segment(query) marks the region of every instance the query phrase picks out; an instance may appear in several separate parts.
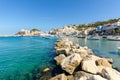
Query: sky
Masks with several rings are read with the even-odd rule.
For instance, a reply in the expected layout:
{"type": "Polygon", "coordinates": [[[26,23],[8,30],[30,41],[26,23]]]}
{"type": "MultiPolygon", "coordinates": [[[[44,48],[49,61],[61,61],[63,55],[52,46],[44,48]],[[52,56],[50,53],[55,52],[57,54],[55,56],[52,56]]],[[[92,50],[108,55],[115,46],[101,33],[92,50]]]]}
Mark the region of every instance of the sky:
{"type": "Polygon", "coordinates": [[[39,29],[42,31],[48,31],[53,28],[56,28],[61,27],[66,25],[75,24],[81,24],[88,23],[105,20],[115,18],[120,18],[120,0],[0,0],[0,34],[14,34],[22,29],[26,29],[31,30],[29,29],[35,28],[39,29]]]}

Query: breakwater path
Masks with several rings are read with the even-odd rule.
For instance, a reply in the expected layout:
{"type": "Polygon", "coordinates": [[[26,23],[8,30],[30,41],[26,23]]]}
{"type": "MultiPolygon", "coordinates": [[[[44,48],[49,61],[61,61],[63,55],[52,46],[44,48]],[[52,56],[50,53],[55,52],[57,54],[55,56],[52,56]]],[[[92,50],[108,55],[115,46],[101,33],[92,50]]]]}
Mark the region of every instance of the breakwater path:
{"type": "Polygon", "coordinates": [[[56,66],[60,66],[61,72],[61,73],[56,75],[49,80],[119,80],[120,78],[120,72],[116,71],[118,70],[113,69],[113,62],[112,58],[106,58],[100,57],[95,55],[92,50],[85,46],[83,47],[79,46],[81,45],[76,44],[71,41],[67,39],[61,39],[56,42],[55,50],[56,48],[56,55],[57,55],[54,59],[56,62],[56,66]]]}

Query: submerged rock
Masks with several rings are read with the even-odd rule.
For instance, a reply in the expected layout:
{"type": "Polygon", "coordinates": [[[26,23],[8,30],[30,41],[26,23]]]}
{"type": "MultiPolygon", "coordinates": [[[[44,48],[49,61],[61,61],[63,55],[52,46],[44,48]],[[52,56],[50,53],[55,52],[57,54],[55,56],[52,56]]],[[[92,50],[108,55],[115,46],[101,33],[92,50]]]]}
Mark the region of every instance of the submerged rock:
{"type": "Polygon", "coordinates": [[[62,69],[66,71],[67,73],[72,74],[76,68],[80,63],[82,59],[79,55],[80,54],[74,53],[72,54],[63,60],[61,64],[62,69]]]}
{"type": "Polygon", "coordinates": [[[50,68],[46,68],[42,71],[45,72],[46,72],[50,70],[50,68]]]}

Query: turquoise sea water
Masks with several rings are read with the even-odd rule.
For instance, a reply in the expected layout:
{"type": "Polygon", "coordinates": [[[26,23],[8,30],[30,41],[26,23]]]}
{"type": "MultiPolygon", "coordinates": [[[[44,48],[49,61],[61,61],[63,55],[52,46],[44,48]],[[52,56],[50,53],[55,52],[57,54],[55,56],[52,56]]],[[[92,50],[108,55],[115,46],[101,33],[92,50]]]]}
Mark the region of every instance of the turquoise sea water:
{"type": "Polygon", "coordinates": [[[55,38],[47,39],[39,37],[0,37],[0,80],[9,80],[7,79],[16,80],[25,80],[23,79],[27,80],[25,75],[28,73],[32,72],[32,70],[39,66],[40,71],[46,67],[50,66],[54,56],[55,56],[54,43],[56,40],[55,38]]]}
{"type": "Polygon", "coordinates": [[[82,46],[88,46],[88,48],[92,49],[96,55],[103,57],[107,57],[112,58],[114,62],[113,67],[120,67],[120,54],[118,54],[118,50],[117,47],[120,47],[120,41],[110,41],[106,39],[103,39],[103,38],[99,40],[88,40],[84,38],[78,38],[72,37],[74,38],[69,38],[76,43],[77,43],[82,46]]]}

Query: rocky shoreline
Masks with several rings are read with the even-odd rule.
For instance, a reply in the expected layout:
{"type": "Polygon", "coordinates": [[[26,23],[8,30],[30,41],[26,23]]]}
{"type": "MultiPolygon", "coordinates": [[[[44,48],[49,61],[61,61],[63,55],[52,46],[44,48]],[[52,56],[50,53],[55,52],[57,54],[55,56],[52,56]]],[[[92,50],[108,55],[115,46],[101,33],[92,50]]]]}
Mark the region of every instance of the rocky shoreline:
{"type": "Polygon", "coordinates": [[[66,38],[67,39],[61,39],[56,42],[56,47],[55,45],[56,53],[56,57],[54,59],[56,63],[55,67],[53,69],[49,68],[45,69],[43,73],[45,74],[41,77],[44,77],[44,79],[43,78],[41,79],[39,77],[39,80],[115,80],[120,80],[120,72],[116,70],[112,67],[113,62],[112,58],[103,58],[95,55],[92,50],[85,46],[86,47],[82,47],[79,45],[74,43],[66,38]],[[45,77],[48,76],[50,77],[45,77]]]}

